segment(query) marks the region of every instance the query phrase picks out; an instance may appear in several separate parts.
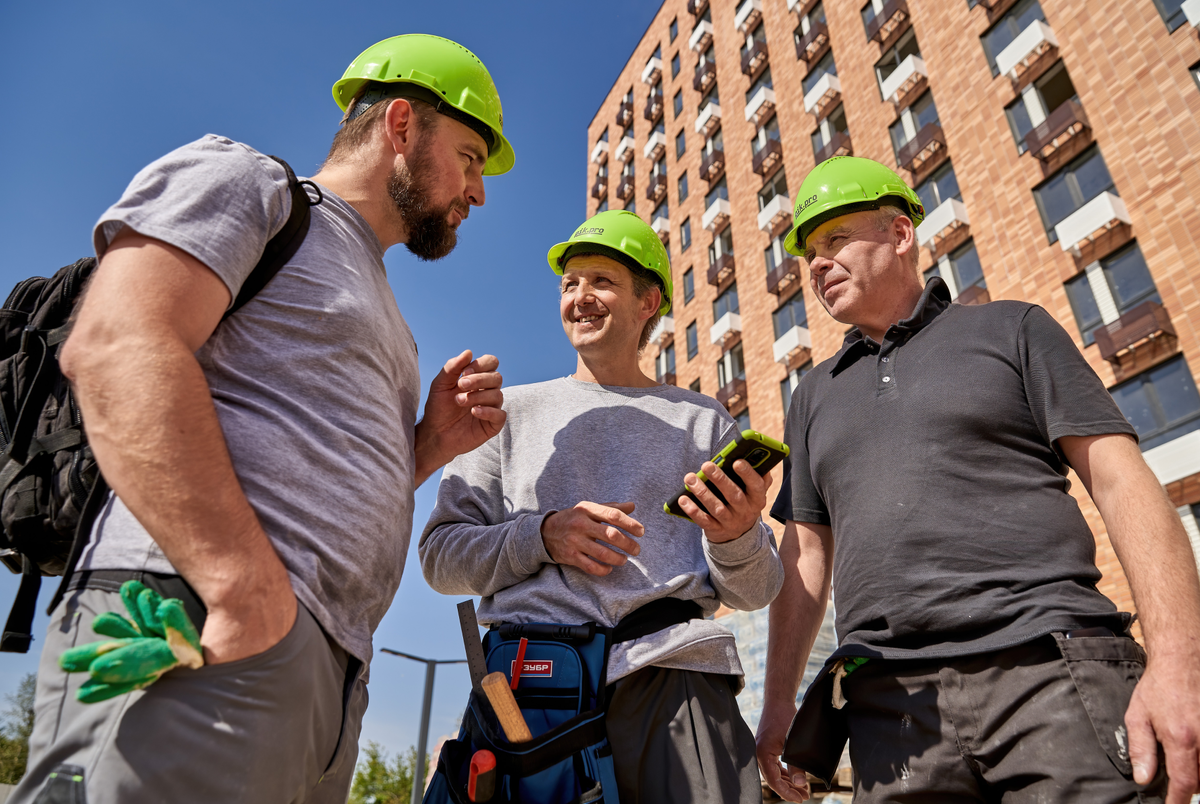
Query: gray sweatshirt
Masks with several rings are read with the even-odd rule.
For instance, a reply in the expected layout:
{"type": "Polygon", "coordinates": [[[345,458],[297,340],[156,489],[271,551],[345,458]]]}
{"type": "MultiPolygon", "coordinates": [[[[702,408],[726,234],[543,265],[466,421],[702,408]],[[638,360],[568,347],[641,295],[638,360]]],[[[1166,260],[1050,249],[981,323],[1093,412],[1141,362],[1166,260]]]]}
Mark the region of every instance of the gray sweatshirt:
{"type": "MultiPolygon", "coordinates": [[[[519,622],[580,623],[595,621],[610,626],[644,604],[665,597],[696,601],[709,616],[723,603],[735,609],[754,610],[768,605],[781,587],[783,572],[771,529],[763,521],[733,542],[711,544],[694,523],[663,513],[662,504],[682,492],[684,474],[696,470],[734,437],[736,423],[716,400],[678,387],[624,388],[582,382],[569,377],[505,390],[506,424],[497,437],[446,465],[438,492],[438,500],[418,544],[422,568],[429,585],[442,594],[481,595],[480,623],[519,622]],[[545,549],[540,530],[544,517],[582,502],[635,502],[634,516],[645,528],[640,554],[602,578],[554,562],[545,549]]],[[[610,682],[650,665],[707,672],[743,675],[732,633],[714,620],[692,620],[612,648],[608,671],[610,682]]]]}

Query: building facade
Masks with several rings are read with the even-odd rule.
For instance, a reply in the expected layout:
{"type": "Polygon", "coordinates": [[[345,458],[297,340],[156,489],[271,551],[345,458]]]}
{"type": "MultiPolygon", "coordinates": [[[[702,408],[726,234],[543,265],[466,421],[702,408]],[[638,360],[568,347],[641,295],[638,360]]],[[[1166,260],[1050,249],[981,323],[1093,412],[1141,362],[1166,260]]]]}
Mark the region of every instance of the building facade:
{"type": "MultiPolygon", "coordinates": [[[[674,273],[674,307],[643,356],[643,368],[666,381],[716,397],[745,425],[780,438],[791,391],[802,374],[837,351],[848,328],[829,318],[807,289],[805,265],[781,250],[793,207],[792,193],[818,162],[841,153],[871,158],[899,171],[926,203],[927,219],[918,229],[923,275],[941,275],[960,304],[1014,298],[1042,305],[1065,327],[1139,433],[1144,454],[1170,495],[1200,553],[1200,392],[1200,35],[1200,0],[665,0],[588,127],[588,210],[631,208],[656,229],[669,247],[674,273]]],[[[1095,508],[1076,478],[1072,488],[1095,535],[1102,590],[1124,610],[1133,610],[1129,588],[1095,508]]]]}

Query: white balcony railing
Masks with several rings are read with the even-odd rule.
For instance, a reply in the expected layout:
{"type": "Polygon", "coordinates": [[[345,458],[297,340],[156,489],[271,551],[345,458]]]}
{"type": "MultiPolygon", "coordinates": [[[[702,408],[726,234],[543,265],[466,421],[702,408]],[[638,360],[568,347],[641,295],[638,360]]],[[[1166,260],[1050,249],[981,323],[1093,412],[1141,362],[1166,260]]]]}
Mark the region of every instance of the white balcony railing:
{"type": "Polygon", "coordinates": [[[711,22],[704,20],[697,22],[688,42],[690,49],[698,52],[704,49],[712,39],[713,29],[711,22]]]}
{"type": "Polygon", "coordinates": [[[823,105],[828,96],[840,94],[840,82],[836,76],[826,72],[804,97],[804,107],[806,112],[811,113],[819,106],[823,105]]]}
{"type": "Polygon", "coordinates": [[[791,203],[788,196],[780,194],[773,197],[758,214],[757,220],[759,229],[770,234],[781,220],[791,218],[791,203]]]}
{"type": "Polygon", "coordinates": [[[632,158],[635,144],[633,138],[626,136],[620,140],[615,150],[615,157],[621,161],[627,161],[632,158]]]}
{"type": "Polygon", "coordinates": [[[910,89],[923,77],[928,77],[928,72],[923,59],[915,54],[909,54],[881,84],[881,90],[885,99],[893,103],[898,102],[899,98],[910,89]]]}
{"type": "Polygon", "coordinates": [[[756,21],[761,18],[762,6],[761,0],[744,0],[737,10],[735,16],[735,26],[739,32],[745,34],[748,27],[756,21]]]}
{"type": "Polygon", "coordinates": [[[1000,73],[1014,79],[1040,55],[1053,47],[1058,47],[1058,42],[1052,29],[1045,23],[1039,20],[1034,20],[1006,47],[996,57],[996,64],[1000,73]]]}
{"type": "Polygon", "coordinates": [[[669,315],[661,317],[651,334],[650,341],[659,345],[664,342],[667,336],[673,336],[674,330],[673,317],[669,315]]]}
{"type": "Polygon", "coordinates": [[[925,219],[917,228],[917,237],[920,247],[928,247],[959,226],[970,225],[965,205],[954,197],[943,202],[928,214],[925,219]]]}
{"type": "Polygon", "coordinates": [[[741,332],[740,317],[739,313],[728,312],[715,322],[710,329],[710,342],[714,344],[720,343],[726,338],[741,332]]]}
{"type": "Polygon", "coordinates": [[[761,110],[765,113],[775,106],[775,97],[772,87],[762,86],[754,95],[747,104],[745,111],[745,119],[748,121],[755,119],[761,110]]]}
{"type": "Polygon", "coordinates": [[[1095,197],[1054,227],[1063,250],[1079,256],[1081,247],[1106,231],[1121,223],[1130,224],[1131,220],[1126,207],[1121,198],[1107,191],[1095,197]]]}
{"type": "Polygon", "coordinates": [[[661,239],[665,239],[669,234],[670,226],[668,218],[663,216],[654,217],[651,227],[661,239]]]}
{"type": "Polygon", "coordinates": [[[1185,0],[1181,7],[1189,23],[1194,27],[1200,27],[1200,0],[1185,0]]]}
{"type": "Polygon", "coordinates": [[[661,74],[662,70],[662,60],[658,57],[652,57],[647,63],[642,71],[641,78],[642,82],[648,84],[653,84],[661,74]]]}
{"type": "Polygon", "coordinates": [[[774,342],[773,351],[774,360],[778,363],[787,364],[793,355],[802,349],[811,350],[812,346],[809,330],[805,327],[796,325],[792,327],[774,342]]]}
{"type": "Polygon", "coordinates": [[[789,13],[795,10],[796,6],[800,4],[801,0],[786,0],[786,8],[789,13]]]}
{"type": "Polygon", "coordinates": [[[727,199],[721,198],[717,198],[704,212],[702,218],[703,229],[712,230],[719,224],[727,220],[730,214],[730,205],[727,199]]]}
{"type": "Polygon", "coordinates": [[[605,139],[597,142],[592,151],[590,161],[593,163],[602,163],[608,160],[609,144],[605,139]]]}
{"type": "Polygon", "coordinates": [[[665,149],[666,145],[666,139],[663,133],[655,131],[650,136],[643,150],[643,154],[645,158],[653,160],[660,154],[656,154],[656,149],[665,149]]]}
{"type": "Polygon", "coordinates": [[[705,131],[711,122],[719,121],[721,117],[721,109],[718,103],[710,101],[701,111],[695,122],[695,131],[700,132],[705,131]]]}
{"type": "Polygon", "coordinates": [[[1193,431],[1180,437],[1146,451],[1142,455],[1163,486],[1200,472],[1200,431],[1193,431]]]}

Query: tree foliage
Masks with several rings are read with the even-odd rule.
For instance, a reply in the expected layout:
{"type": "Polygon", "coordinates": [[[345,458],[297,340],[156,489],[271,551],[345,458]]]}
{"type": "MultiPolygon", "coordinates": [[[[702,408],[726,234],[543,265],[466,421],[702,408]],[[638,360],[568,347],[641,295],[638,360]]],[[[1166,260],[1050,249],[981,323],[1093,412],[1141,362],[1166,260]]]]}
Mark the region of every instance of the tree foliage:
{"type": "Polygon", "coordinates": [[[415,747],[410,747],[407,752],[402,752],[390,760],[383,747],[374,742],[369,742],[356,769],[348,804],[409,804],[411,799],[417,756],[415,747]]]}
{"type": "Polygon", "coordinates": [[[0,725],[0,783],[9,784],[16,784],[25,773],[29,749],[29,739],[33,729],[36,686],[36,674],[30,673],[23,677],[16,691],[5,696],[9,707],[3,712],[3,721],[0,725]]]}

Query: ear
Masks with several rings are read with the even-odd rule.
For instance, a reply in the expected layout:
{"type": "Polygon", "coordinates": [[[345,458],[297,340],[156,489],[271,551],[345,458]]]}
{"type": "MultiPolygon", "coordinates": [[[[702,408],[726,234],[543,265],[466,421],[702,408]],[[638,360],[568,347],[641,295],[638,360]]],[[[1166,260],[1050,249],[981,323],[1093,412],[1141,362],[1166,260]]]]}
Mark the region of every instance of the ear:
{"type": "Polygon", "coordinates": [[[906,215],[898,215],[892,221],[892,234],[895,244],[897,255],[903,264],[916,264],[911,255],[919,248],[916,239],[916,228],[911,219],[906,215]]]}
{"type": "Polygon", "coordinates": [[[657,286],[653,286],[650,290],[641,300],[641,308],[639,312],[639,321],[647,321],[656,314],[661,305],[663,297],[663,290],[657,286]]]}
{"type": "Polygon", "coordinates": [[[410,102],[402,98],[386,101],[389,105],[385,113],[385,135],[396,154],[406,155],[411,151],[416,129],[416,116],[410,102]]]}

